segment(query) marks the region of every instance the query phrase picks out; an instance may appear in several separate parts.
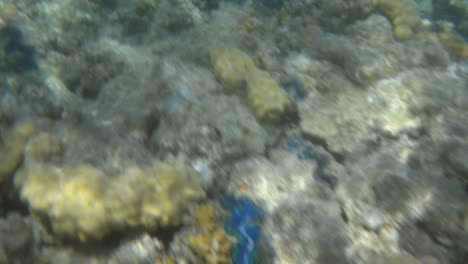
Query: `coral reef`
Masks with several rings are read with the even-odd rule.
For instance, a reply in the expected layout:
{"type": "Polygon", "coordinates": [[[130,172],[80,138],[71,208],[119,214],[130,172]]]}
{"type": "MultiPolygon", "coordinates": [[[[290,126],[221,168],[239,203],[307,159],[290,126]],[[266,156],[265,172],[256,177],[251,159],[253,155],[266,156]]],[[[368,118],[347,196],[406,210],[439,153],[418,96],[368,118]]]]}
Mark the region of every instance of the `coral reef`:
{"type": "MultiPolygon", "coordinates": [[[[446,67],[449,62],[449,56],[440,43],[436,38],[424,38],[424,41],[418,42],[413,42],[410,46],[403,45],[399,42],[393,41],[392,30],[392,26],[386,18],[380,15],[374,14],[345,28],[346,33],[350,36],[345,36],[337,34],[324,33],[315,37],[308,53],[315,58],[324,59],[343,68],[341,69],[332,69],[333,73],[330,77],[337,78],[337,73],[343,71],[347,79],[360,86],[368,86],[374,84],[380,80],[393,77],[403,71],[416,67],[425,67],[429,65],[435,66],[446,67]]],[[[320,69],[321,73],[325,69],[320,69]]]]}
{"type": "MultiPolygon", "coordinates": [[[[184,63],[178,60],[164,61],[161,66],[160,77],[163,81],[161,86],[169,88],[168,94],[157,99],[164,107],[161,111],[164,115],[160,126],[151,133],[149,141],[151,146],[155,149],[166,150],[182,150],[186,153],[198,153],[201,158],[210,157],[225,157],[238,158],[253,153],[262,153],[270,139],[266,131],[259,123],[246,105],[242,104],[241,98],[223,93],[211,71],[204,69],[193,64],[184,63]],[[179,133],[174,133],[175,129],[179,133]]],[[[108,116],[115,118],[115,112],[103,107],[103,111],[108,116]]],[[[120,108],[120,103],[115,103],[116,110],[120,108]]],[[[141,120],[142,125],[147,124],[145,120],[141,120]]],[[[138,96],[145,96],[140,93],[135,100],[139,100],[138,96]]],[[[117,92],[120,87],[114,87],[117,92]]],[[[128,119],[134,119],[132,114],[128,119]]]]}
{"type": "Polygon", "coordinates": [[[62,63],[66,66],[59,71],[59,75],[65,86],[69,91],[81,97],[89,99],[95,99],[99,94],[105,83],[116,77],[122,70],[124,63],[119,57],[111,55],[109,50],[102,50],[96,45],[81,51],[84,53],[79,56],[71,56],[66,58],[62,63]]]}
{"type": "MultiPolygon", "coordinates": [[[[374,0],[373,3],[377,10],[378,10],[386,16],[392,21],[394,35],[397,40],[402,40],[418,38],[427,39],[431,37],[427,26],[424,26],[421,18],[420,18],[417,6],[413,0],[374,0]]],[[[447,49],[454,58],[463,60],[468,58],[468,45],[463,38],[459,36],[454,32],[449,31],[436,34],[437,37],[440,41],[447,49]]],[[[465,5],[466,9],[466,3],[460,3],[461,6],[465,5]]],[[[458,1],[455,5],[459,5],[458,1]]]]}
{"type": "Polygon", "coordinates": [[[320,156],[328,161],[323,164],[317,164],[315,160],[302,160],[298,158],[299,151],[285,150],[283,147],[269,151],[269,159],[261,157],[253,158],[236,163],[234,167],[231,171],[232,178],[227,186],[227,191],[236,196],[246,196],[252,200],[268,214],[275,212],[280,204],[287,200],[290,195],[295,194],[304,194],[308,196],[319,197],[326,199],[332,199],[333,191],[329,188],[327,183],[320,179],[314,174],[319,171],[328,177],[334,177],[339,183],[346,175],[344,169],[335,161],[333,157],[320,146],[310,144],[314,149],[314,155],[320,156]],[[243,190],[242,186],[248,186],[248,191],[243,190]]]}
{"type": "Polygon", "coordinates": [[[344,72],[321,61],[313,61],[307,69],[295,72],[309,74],[315,77],[315,86],[318,91],[316,95],[311,96],[302,102],[297,102],[302,131],[316,140],[324,140],[328,149],[334,153],[359,152],[369,148],[382,132],[388,135],[394,135],[418,130],[422,123],[422,116],[413,114],[412,109],[420,109],[420,105],[432,101],[432,94],[444,93],[440,89],[450,89],[457,94],[463,85],[461,81],[437,70],[432,69],[427,65],[437,65],[442,68],[448,67],[451,58],[436,38],[421,45],[416,41],[407,47],[397,42],[392,42],[391,28],[386,20],[381,16],[372,15],[366,19],[348,27],[349,32],[354,38],[346,38],[334,35],[329,35],[318,38],[316,43],[319,48],[310,52],[312,56],[326,59],[344,68],[344,72]],[[436,83],[452,83],[441,86],[436,83]],[[375,57],[369,57],[372,52],[375,57]],[[366,143],[358,139],[365,139],[366,143]],[[406,59],[401,55],[406,54],[406,59]],[[361,89],[364,85],[367,89],[361,89]]]}
{"type": "Polygon", "coordinates": [[[468,185],[468,112],[466,46],[466,0],[247,0],[0,0],[0,262],[20,264],[41,263],[149,264],[309,263],[362,264],[416,263],[420,264],[465,263],[468,250],[468,205],[466,193],[468,185]],[[227,210],[222,210],[218,200],[226,193],[233,195],[221,199],[227,210]]]}
{"type": "MultiPolygon", "coordinates": [[[[353,223],[362,225],[372,230],[379,230],[386,233],[384,238],[374,238],[379,240],[379,246],[367,244],[365,247],[379,248],[384,252],[391,248],[398,249],[398,244],[403,242],[394,239],[392,233],[398,232],[403,240],[407,240],[406,231],[417,232],[413,226],[415,222],[419,222],[430,236],[450,235],[454,240],[463,240],[465,235],[457,235],[461,220],[456,215],[463,211],[466,198],[463,188],[459,183],[443,176],[440,165],[427,167],[422,170],[414,170],[405,166],[406,160],[415,158],[410,156],[425,156],[417,152],[412,152],[411,147],[405,144],[400,144],[379,151],[375,156],[362,159],[354,163],[350,172],[350,177],[337,187],[337,193],[349,219],[353,219],[353,223]],[[405,222],[408,226],[411,222],[411,227],[405,227],[405,222]],[[420,183],[424,177],[424,184],[420,183]]],[[[431,255],[439,259],[444,253],[440,245],[428,242],[418,250],[415,246],[418,239],[413,238],[409,243],[414,247],[412,251],[418,255],[431,255]]],[[[353,234],[356,240],[370,241],[369,236],[354,229],[353,234]]]]}
{"type": "Polygon", "coordinates": [[[299,111],[301,118],[301,128],[303,132],[315,138],[323,139],[331,151],[335,153],[347,153],[364,151],[374,136],[377,137],[375,129],[379,129],[393,135],[405,130],[416,129],[420,123],[419,119],[411,115],[405,101],[410,99],[412,94],[415,90],[408,91],[407,95],[399,92],[406,80],[412,76],[408,75],[399,79],[384,81],[366,91],[355,90],[351,87],[339,94],[331,97],[325,96],[317,96],[306,100],[299,105],[299,111]],[[368,115],[368,110],[372,111],[373,115],[368,115]],[[322,124],[317,127],[317,123],[322,124]],[[379,127],[375,128],[376,123],[379,127]]]}
{"type": "Polygon", "coordinates": [[[166,29],[171,32],[177,32],[184,31],[196,25],[203,23],[204,18],[202,13],[200,11],[194,4],[192,1],[182,0],[176,0],[171,2],[167,1],[159,1],[158,7],[156,11],[156,18],[161,22],[160,25],[166,29]]]}
{"type": "Polygon", "coordinates": [[[346,233],[347,227],[343,220],[339,216],[340,212],[340,208],[337,202],[318,199],[305,195],[295,194],[280,203],[277,211],[270,216],[263,226],[264,238],[266,241],[270,241],[272,249],[275,255],[275,260],[279,263],[307,263],[307,261],[312,261],[318,263],[331,263],[342,264],[349,263],[346,259],[344,250],[349,244],[350,238],[346,233]],[[298,250],[302,251],[300,254],[294,253],[298,250]]]}

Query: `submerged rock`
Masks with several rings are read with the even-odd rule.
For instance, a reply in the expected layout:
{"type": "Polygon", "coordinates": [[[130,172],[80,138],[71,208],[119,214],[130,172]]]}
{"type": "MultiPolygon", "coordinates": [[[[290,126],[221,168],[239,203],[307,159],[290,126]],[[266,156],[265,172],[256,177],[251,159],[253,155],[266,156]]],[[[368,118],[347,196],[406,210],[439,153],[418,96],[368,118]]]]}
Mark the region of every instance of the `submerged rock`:
{"type": "Polygon", "coordinates": [[[34,253],[34,238],[33,230],[30,219],[25,218],[17,214],[10,214],[5,218],[0,219],[0,262],[9,263],[25,263],[33,261],[34,253]]]}

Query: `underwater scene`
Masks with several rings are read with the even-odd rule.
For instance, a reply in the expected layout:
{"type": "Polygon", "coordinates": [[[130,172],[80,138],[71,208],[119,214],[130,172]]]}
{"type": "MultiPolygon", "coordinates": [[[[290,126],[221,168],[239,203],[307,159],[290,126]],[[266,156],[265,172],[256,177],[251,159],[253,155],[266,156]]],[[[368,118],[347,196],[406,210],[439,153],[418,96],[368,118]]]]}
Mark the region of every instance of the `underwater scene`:
{"type": "Polygon", "coordinates": [[[468,264],[468,0],[0,0],[0,264],[468,264]]]}

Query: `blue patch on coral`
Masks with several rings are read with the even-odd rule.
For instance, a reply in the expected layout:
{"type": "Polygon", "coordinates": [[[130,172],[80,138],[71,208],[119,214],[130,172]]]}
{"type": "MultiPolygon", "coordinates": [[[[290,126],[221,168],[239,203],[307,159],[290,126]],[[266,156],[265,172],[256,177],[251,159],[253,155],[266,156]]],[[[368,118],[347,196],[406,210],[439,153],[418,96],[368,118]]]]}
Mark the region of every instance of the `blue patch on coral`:
{"type": "Polygon", "coordinates": [[[325,183],[333,190],[335,189],[338,183],[338,179],[335,176],[324,173],[324,170],[328,162],[328,158],[324,156],[316,151],[313,145],[304,143],[304,142],[297,138],[293,138],[284,144],[284,148],[289,151],[296,151],[298,159],[305,162],[308,161],[315,161],[317,167],[316,168],[313,174],[314,179],[325,183]]]}
{"type": "Polygon", "coordinates": [[[253,264],[256,250],[261,234],[261,230],[259,225],[264,216],[263,211],[250,200],[241,198],[237,198],[228,195],[222,197],[220,201],[223,207],[232,212],[226,223],[226,228],[227,232],[233,235],[237,238],[237,242],[232,251],[232,259],[235,264],[253,264]]]}
{"type": "Polygon", "coordinates": [[[297,150],[303,146],[303,142],[299,139],[298,138],[294,138],[285,143],[284,148],[289,151],[297,150]]]}
{"type": "Polygon", "coordinates": [[[295,77],[291,78],[286,82],[282,84],[283,89],[291,95],[296,101],[300,101],[306,99],[308,95],[307,91],[304,87],[302,81],[298,78],[295,77]]]}

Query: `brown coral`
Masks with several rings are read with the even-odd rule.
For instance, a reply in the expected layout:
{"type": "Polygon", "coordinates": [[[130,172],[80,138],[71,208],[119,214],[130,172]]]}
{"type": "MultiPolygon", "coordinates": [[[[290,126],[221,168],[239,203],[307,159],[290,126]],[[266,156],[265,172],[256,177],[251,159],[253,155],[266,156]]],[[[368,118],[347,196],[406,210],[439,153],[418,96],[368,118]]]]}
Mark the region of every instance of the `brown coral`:
{"type": "Polygon", "coordinates": [[[456,35],[452,33],[448,33],[445,32],[437,34],[440,41],[448,50],[453,57],[457,59],[468,59],[468,44],[461,37],[456,35]]]}
{"type": "Polygon", "coordinates": [[[189,246],[194,253],[207,264],[223,264],[229,262],[229,255],[231,250],[232,244],[223,228],[218,227],[216,224],[216,216],[212,205],[207,204],[200,207],[195,215],[198,224],[201,230],[202,231],[189,237],[189,246]]]}
{"type": "Polygon", "coordinates": [[[246,54],[236,48],[224,46],[217,46],[211,52],[211,62],[215,73],[218,77],[227,91],[234,91],[238,89],[246,87],[248,100],[250,105],[258,119],[265,121],[278,121],[287,113],[291,110],[293,105],[289,98],[287,93],[281,88],[276,80],[267,72],[258,69],[251,58],[246,54]]]}

